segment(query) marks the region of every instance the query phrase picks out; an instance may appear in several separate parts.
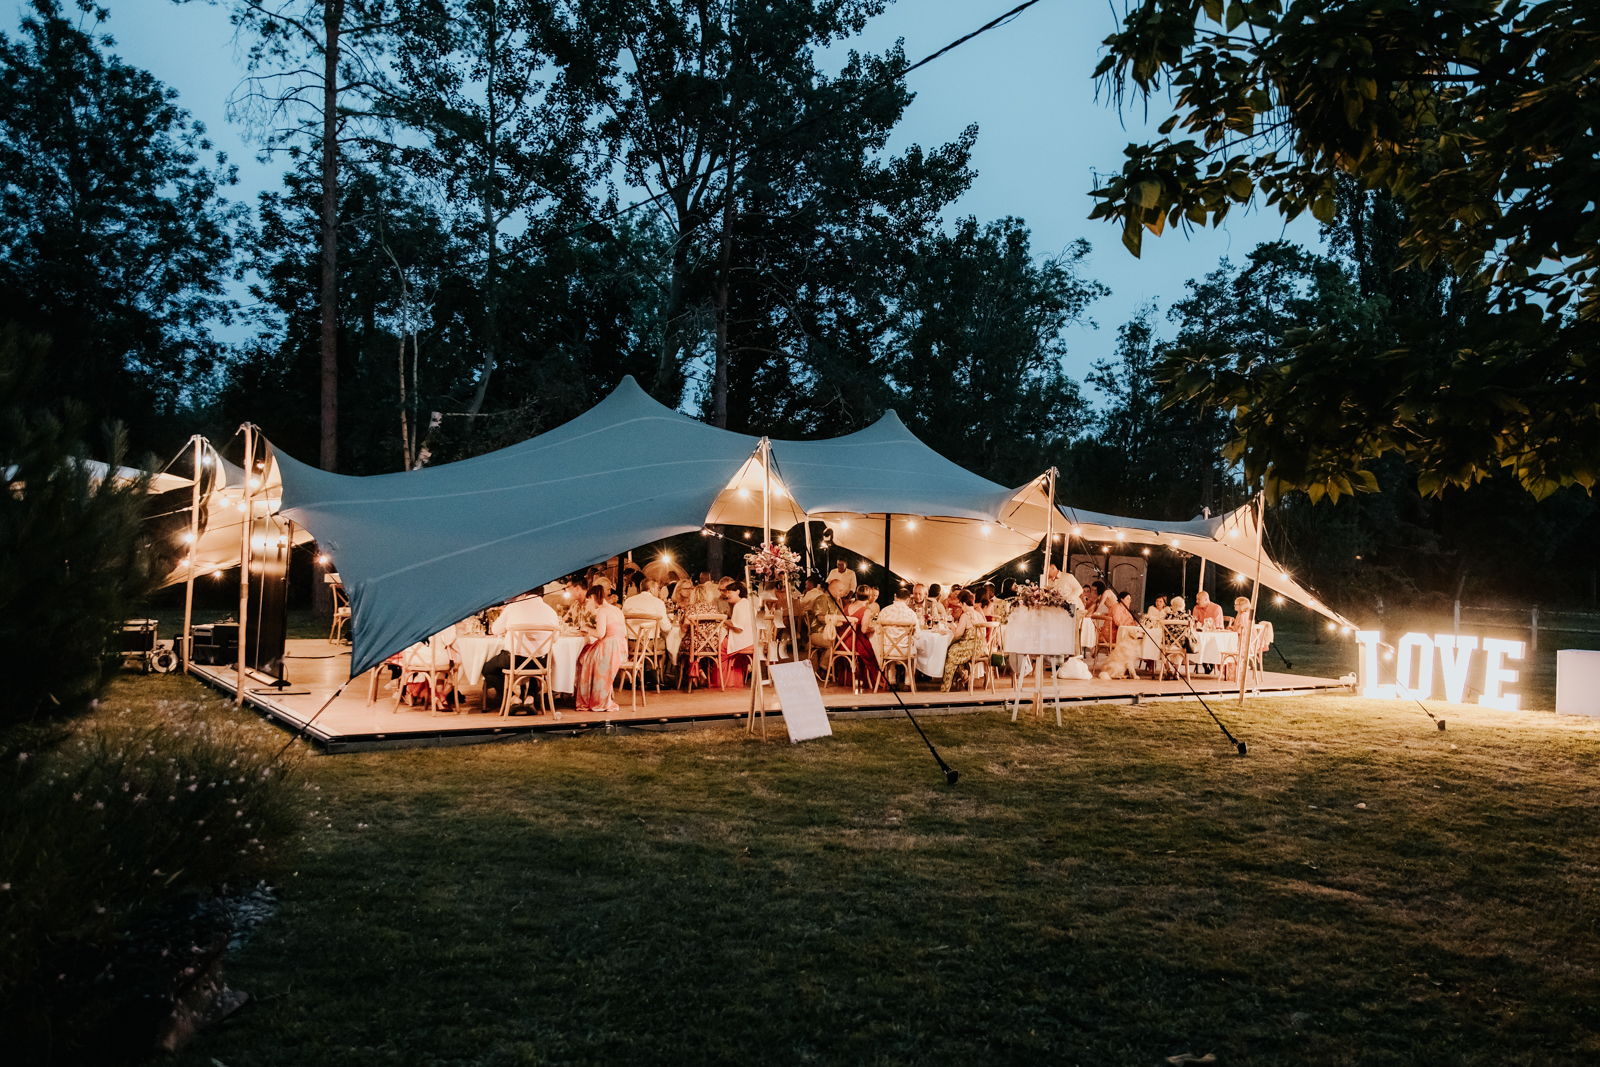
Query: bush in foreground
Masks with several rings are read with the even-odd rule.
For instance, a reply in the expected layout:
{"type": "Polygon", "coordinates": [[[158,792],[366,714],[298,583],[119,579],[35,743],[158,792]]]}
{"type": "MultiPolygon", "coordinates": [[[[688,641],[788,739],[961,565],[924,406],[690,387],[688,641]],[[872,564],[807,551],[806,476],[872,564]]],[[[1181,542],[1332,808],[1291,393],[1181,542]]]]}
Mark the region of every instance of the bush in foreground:
{"type": "Polygon", "coordinates": [[[183,678],[127,682],[113,689],[113,697],[167,690],[188,700],[159,700],[147,708],[102,709],[62,741],[39,752],[16,730],[0,746],[0,1029],[27,1062],[114,1062],[146,1051],[171,1008],[171,984],[218,946],[190,943],[153,947],[147,930],[193,914],[202,897],[269,877],[276,871],[300,818],[293,764],[276,759],[283,735],[243,716],[236,716],[183,678]],[[171,962],[158,965],[129,951],[136,942],[171,962]]]}

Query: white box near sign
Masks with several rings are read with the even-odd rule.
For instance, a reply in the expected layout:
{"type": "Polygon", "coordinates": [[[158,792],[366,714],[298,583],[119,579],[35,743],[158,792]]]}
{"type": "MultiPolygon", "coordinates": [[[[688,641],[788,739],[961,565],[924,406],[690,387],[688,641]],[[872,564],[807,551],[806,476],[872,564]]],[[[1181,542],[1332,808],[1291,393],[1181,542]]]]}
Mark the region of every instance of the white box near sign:
{"type": "Polygon", "coordinates": [[[1600,717],[1600,651],[1567,649],[1557,651],[1557,682],[1556,711],[1560,713],[1600,717]]]}

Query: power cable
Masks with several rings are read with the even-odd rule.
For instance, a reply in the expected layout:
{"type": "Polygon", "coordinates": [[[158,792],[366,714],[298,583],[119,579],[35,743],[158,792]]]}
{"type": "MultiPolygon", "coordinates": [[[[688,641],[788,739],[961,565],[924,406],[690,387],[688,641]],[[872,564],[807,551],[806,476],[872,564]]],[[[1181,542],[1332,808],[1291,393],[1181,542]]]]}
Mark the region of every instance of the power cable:
{"type": "MultiPolygon", "coordinates": [[[[1027,0],[1019,5],[912,64],[906,66],[827,109],[799,121],[758,142],[746,151],[748,155],[777,143],[831,116],[841,110],[903,79],[909,74],[981,35],[1008,23],[1042,0],[1027,0]]],[[[598,216],[592,216],[581,225],[562,232],[559,237],[567,238],[629,214],[638,209],[658,202],[675,192],[675,187],[598,216]]],[[[524,250],[506,250],[504,258],[509,259],[522,255],[524,250]]]]}

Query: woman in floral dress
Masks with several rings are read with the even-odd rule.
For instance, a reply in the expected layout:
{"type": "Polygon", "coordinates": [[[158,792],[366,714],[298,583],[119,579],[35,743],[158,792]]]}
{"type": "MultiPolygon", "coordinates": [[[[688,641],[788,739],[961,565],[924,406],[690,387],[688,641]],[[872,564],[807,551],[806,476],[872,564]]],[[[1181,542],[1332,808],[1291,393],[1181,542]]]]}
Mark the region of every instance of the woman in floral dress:
{"type": "Polygon", "coordinates": [[[964,589],[958,594],[956,619],[947,651],[941,687],[942,692],[950,692],[957,670],[981,655],[985,647],[983,617],[974,606],[974,597],[970,591],[964,589]]]}
{"type": "Polygon", "coordinates": [[[615,712],[621,710],[613,698],[613,683],[618,670],[627,659],[626,624],[623,610],[607,601],[607,589],[597,583],[588,589],[585,606],[593,618],[593,624],[585,631],[589,641],[579,655],[576,668],[575,701],[578,712],[615,712]]]}

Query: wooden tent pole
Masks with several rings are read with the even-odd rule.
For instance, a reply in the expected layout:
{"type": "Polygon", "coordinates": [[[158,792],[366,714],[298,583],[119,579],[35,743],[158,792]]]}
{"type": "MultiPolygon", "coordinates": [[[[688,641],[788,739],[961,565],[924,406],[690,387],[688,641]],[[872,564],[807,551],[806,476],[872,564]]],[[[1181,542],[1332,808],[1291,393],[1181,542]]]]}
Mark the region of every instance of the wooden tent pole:
{"type": "Polygon", "coordinates": [[[1244,704],[1249,660],[1251,654],[1257,618],[1257,608],[1261,583],[1261,569],[1262,549],[1264,542],[1264,515],[1265,501],[1263,492],[1258,495],[1258,504],[1256,516],[1256,528],[1257,546],[1255,576],[1251,599],[1250,624],[1242,635],[1241,644],[1242,652],[1240,662],[1240,703],[1244,704]]]}
{"type": "Polygon", "coordinates": [[[199,534],[200,485],[202,464],[202,438],[199,434],[190,438],[193,445],[193,482],[191,498],[191,519],[189,535],[189,551],[186,581],[183,633],[180,649],[183,664],[186,670],[191,660],[192,638],[192,609],[199,534]]]}
{"type": "Polygon", "coordinates": [[[236,706],[242,706],[245,681],[247,642],[246,636],[247,624],[251,538],[253,523],[254,437],[252,424],[246,423],[241,427],[244,435],[244,461],[243,505],[244,517],[241,529],[241,546],[238,625],[238,651],[236,681],[236,706]]]}

